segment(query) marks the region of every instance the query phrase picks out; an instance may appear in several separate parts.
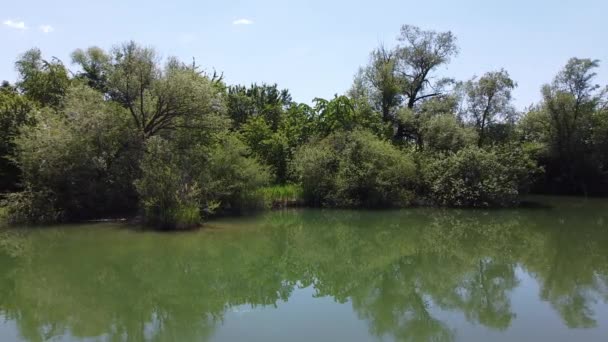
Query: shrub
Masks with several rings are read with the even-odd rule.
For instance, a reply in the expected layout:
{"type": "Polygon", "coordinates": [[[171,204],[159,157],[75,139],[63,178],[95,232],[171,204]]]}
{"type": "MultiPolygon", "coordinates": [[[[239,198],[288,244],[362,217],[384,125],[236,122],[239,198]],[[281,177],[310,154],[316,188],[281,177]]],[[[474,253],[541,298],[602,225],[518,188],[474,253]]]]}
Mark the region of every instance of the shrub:
{"type": "Polygon", "coordinates": [[[256,207],[260,199],[256,193],[258,189],[268,185],[271,178],[269,170],[250,155],[249,149],[234,135],[223,135],[215,145],[209,150],[206,171],[202,176],[200,183],[206,185],[204,190],[209,201],[218,203],[222,210],[240,210],[256,207]]]}
{"type": "Polygon", "coordinates": [[[413,198],[413,191],[415,180],[415,166],[410,156],[399,150],[388,142],[380,139],[369,131],[356,130],[351,132],[339,131],[331,134],[327,137],[298,150],[292,164],[292,171],[301,183],[305,200],[311,204],[338,207],[372,207],[403,206],[409,204],[413,198]]]}
{"type": "MultiPolygon", "coordinates": [[[[69,220],[86,219],[124,213],[135,206],[133,183],[135,163],[129,153],[138,153],[138,147],[128,130],[128,114],[123,110],[103,100],[103,95],[85,86],[71,87],[66,98],[65,108],[58,112],[46,109],[37,114],[35,126],[26,126],[15,140],[16,148],[16,161],[21,170],[24,187],[29,190],[20,201],[28,201],[35,194],[43,194],[52,193],[54,200],[53,207],[62,212],[62,218],[69,220]]],[[[30,213],[15,214],[14,217],[28,218],[30,213]]],[[[14,210],[25,209],[29,206],[13,206],[14,210]]]]}
{"type": "Polygon", "coordinates": [[[63,217],[63,212],[55,207],[56,198],[53,193],[49,191],[33,191],[29,188],[21,192],[9,193],[6,197],[5,202],[0,204],[6,207],[0,208],[3,212],[1,219],[6,219],[9,224],[35,224],[52,223],[60,221],[63,217]]]}
{"type": "Polygon", "coordinates": [[[511,206],[517,203],[520,193],[528,183],[531,175],[538,171],[536,166],[527,155],[518,149],[492,150],[486,150],[475,147],[468,147],[460,151],[431,159],[428,164],[424,165],[422,173],[425,177],[429,193],[430,200],[438,205],[458,207],[498,207],[511,206]]]}
{"type": "Polygon", "coordinates": [[[458,121],[455,115],[447,114],[430,117],[422,123],[422,133],[424,137],[425,146],[433,151],[441,151],[445,152],[452,151],[456,151],[470,145],[474,144],[477,140],[477,134],[473,129],[464,127],[458,121]]]}
{"type": "Polygon", "coordinates": [[[249,150],[234,136],[221,136],[213,146],[195,145],[183,150],[160,137],[152,137],[147,141],[145,154],[140,164],[141,177],[134,182],[140,198],[140,205],[144,219],[147,224],[166,229],[185,229],[199,225],[204,217],[219,210],[238,210],[249,207],[254,207],[258,201],[256,197],[256,190],[260,187],[268,184],[269,172],[254,159],[247,156],[249,150]]]}
{"type": "Polygon", "coordinates": [[[140,197],[140,204],[145,223],[165,229],[183,229],[193,227],[201,223],[200,202],[200,189],[197,183],[192,178],[188,171],[184,169],[179,161],[180,157],[171,149],[169,142],[159,137],[151,137],[146,144],[146,152],[140,164],[141,172],[141,178],[135,181],[135,186],[140,197]]]}

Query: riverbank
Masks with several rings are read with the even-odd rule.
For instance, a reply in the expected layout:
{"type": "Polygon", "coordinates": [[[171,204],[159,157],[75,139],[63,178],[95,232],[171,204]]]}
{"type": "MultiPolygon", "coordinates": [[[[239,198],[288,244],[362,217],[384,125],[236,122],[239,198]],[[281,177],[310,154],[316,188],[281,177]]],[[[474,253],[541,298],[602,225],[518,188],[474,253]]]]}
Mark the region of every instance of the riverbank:
{"type": "MultiPolygon", "coordinates": [[[[206,222],[212,222],[218,219],[225,219],[243,217],[248,214],[287,209],[319,209],[323,207],[308,205],[303,196],[303,191],[300,186],[292,184],[278,185],[260,188],[249,198],[251,204],[246,207],[250,208],[246,210],[225,211],[207,214],[206,222]]],[[[444,210],[457,209],[471,211],[523,209],[547,209],[559,207],[575,207],[584,205],[587,201],[608,201],[608,198],[600,197],[561,196],[538,194],[529,194],[522,197],[516,206],[499,208],[487,207],[450,207],[434,205],[427,201],[421,200],[414,200],[408,207],[362,208],[324,208],[338,211],[345,210],[355,212],[367,212],[371,211],[420,209],[435,210],[444,210]]],[[[94,219],[68,222],[72,224],[107,223],[125,223],[131,226],[144,226],[145,223],[142,216],[138,215],[130,216],[104,217],[94,219]]],[[[8,219],[8,209],[5,202],[4,206],[0,205],[0,226],[9,226],[8,219]]],[[[200,223],[180,230],[188,230],[197,229],[205,225],[205,223],[200,223]]],[[[61,225],[63,222],[53,222],[49,225],[61,225]]],[[[46,224],[40,222],[37,226],[46,224]]]]}

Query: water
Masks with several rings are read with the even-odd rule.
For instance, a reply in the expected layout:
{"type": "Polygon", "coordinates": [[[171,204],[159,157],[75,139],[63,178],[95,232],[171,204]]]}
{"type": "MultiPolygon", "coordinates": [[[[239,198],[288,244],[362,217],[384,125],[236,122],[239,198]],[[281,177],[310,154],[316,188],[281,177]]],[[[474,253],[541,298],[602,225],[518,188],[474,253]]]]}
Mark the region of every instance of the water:
{"type": "Polygon", "coordinates": [[[492,211],[417,209],[397,211],[343,211],[299,210],[264,213],[260,216],[216,220],[197,232],[167,233],[137,231],[119,224],[98,224],[0,231],[0,341],[426,341],[608,341],[608,200],[541,199],[547,206],[524,209],[492,211]]]}

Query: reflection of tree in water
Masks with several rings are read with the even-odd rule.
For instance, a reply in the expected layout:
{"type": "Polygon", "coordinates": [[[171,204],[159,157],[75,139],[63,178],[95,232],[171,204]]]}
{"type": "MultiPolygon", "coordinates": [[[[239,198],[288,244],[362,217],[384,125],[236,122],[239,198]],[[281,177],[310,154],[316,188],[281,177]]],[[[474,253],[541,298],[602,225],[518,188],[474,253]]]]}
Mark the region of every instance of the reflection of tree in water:
{"type": "Polygon", "coordinates": [[[560,315],[569,328],[584,328],[593,327],[597,324],[591,306],[601,300],[607,302],[608,248],[608,231],[601,225],[606,219],[598,219],[598,215],[608,215],[608,211],[600,211],[596,213],[589,212],[580,207],[575,210],[561,215],[543,217],[544,239],[541,244],[523,261],[525,267],[531,272],[541,285],[540,297],[550,303],[560,315]]]}
{"type": "Polygon", "coordinates": [[[492,260],[479,260],[479,266],[476,273],[466,275],[463,280],[461,286],[457,290],[458,297],[456,301],[453,305],[462,310],[469,321],[478,322],[488,327],[499,329],[507,329],[515,315],[511,310],[509,291],[516,287],[518,282],[515,276],[513,265],[500,263],[492,260]]]}
{"type": "Polygon", "coordinates": [[[489,212],[418,209],[398,212],[292,211],[268,213],[260,218],[219,224],[224,228],[194,233],[172,234],[141,233],[101,227],[55,229],[10,233],[4,232],[0,238],[0,311],[5,318],[16,322],[24,340],[37,341],[67,334],[77,337],[102,337],[112,341],[209,340],[230,307],[246,304],[254,306],[275,306],[281,300],[288,300],[296,286],[313,286],[316,296],[329,296],[342,303],[349,301],[360,318],[368,321],[370,333],[379,336],[390,336],[400,341],[454,341],[457,332],[436,317],[438,310],[460,311],[469,322],[500,330],[507,329],[516,315],[510,304],[511,292],[519,285],[515,270],[518,265],[532,274],[541,286],[540,298],[549,301],[569,327],[590,327],[595,325],[592,303],[608,298],[608,232],[597,226],[597,213],[580,211],[559,211],[572,225],[564,224],[551,210],[489,212]]]}
{"type": "Polygon", "coordinates": [[[265,246],[270,240],[262,239],[251,241],[212,239],[189,239],[175,235],[147,234],[113,230],[108,234],[98,234],[93,230],[102,228],[86,228],[81,231],[70,228],[57,237],[56,230],[36,231],[24,240],[30,247],[28,254],[13,258],[5,255],[0,257],[0,265],[5,277],[2,282],[0,310],[7,319],[15,320],[24,339],[31,341],[39,341],[69,333],[76,337],[104,336],[113,341],[173,341],[206,340],[213,334],[215,326],[223,317],[226,308],[237,304],[273,305],[280,299],[288,299],[293,286],[285,282],[279,272],[262,272],[265,265],[275,263],[274,254],[258,252],[276,250],[275,246],[265,246]]]}
{"type": "Polygon", "coordinates": [[[389,334],[401,341],[453,341],[453,333],[446,324],[434,318],[429,311],[429,301],[425,296],[422,289],[417,288],[416,281],[419,276],[415,264],[410,262],[412,260],[403,259],[390,266],[390,271],[370,280],[366,286],[352,295],[352,304],[359,317],[369,321],[371,331],[374,335],[381,336],[389,334]]]}

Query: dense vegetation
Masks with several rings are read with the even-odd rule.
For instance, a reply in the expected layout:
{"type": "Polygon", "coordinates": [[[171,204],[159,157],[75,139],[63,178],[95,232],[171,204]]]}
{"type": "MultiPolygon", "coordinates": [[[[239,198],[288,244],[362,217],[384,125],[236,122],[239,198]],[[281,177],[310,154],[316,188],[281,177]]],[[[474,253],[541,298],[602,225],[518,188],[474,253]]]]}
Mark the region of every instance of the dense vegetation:
{"type": "Polygon", "coordinates": [[[514,206],[524,191],[597,195],[608,194],[608,114],[606,90],[593,83],[598,60],[571,58],[553,81],[542,87],[542,102],[520,113],[512,105],[511,92],[517,85],[506,70],[491,71],[463,82],[441,77],[439,70],[459,53],[453,33],[428,31],[404,24],[394,49],[382,46],[371,53],[369,63],[358,71],[350,90],[329,100],[315,98],[313,106],[293,101],[289,92],[274,85],[231,86],[225,83],[221,74],[204,72],[196,63],[187,64],[170,57],[162,63],[154,50],[129,41],[108,51],[95,47],[72,52],[73,72],[58,58],[45,59],[39,49],[31,49],[19,57],[15,65],[20,77],[14,85],[4,81],[0,90],[0,191],[5,193],[8,219],[14,222],[68,221],[114,216],[129,216],[139,213],[145,222],[159,227],[178,228],[193,226],[210,214],[268,205],[268,195],[282,191],[264,191],[265,186],[287,186],[311,205],[343,207],[381,207],[417,204],[471,207],[514,206]]]}

